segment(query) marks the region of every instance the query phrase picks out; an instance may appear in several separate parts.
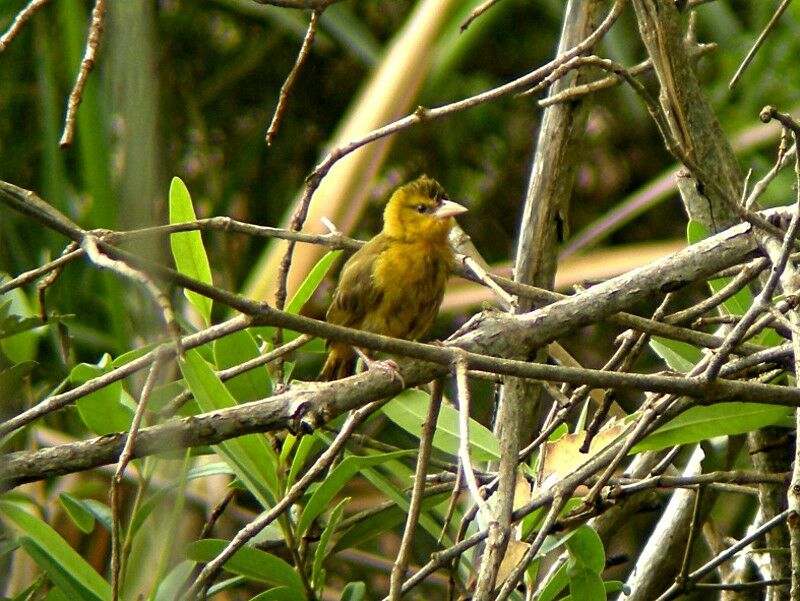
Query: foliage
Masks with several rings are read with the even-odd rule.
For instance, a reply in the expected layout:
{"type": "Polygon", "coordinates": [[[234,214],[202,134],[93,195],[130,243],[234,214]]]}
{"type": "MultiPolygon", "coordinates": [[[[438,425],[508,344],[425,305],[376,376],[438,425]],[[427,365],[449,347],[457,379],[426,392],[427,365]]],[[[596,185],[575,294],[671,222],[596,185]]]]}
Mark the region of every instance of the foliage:
{"type": "MultiPolygon", "coordinates": [[[[172,348],[171,330],[200,336],[231,318],[231,307],[200,292],[155,279],[163,298],[133,277],[71,260],[41,292],[30,281],[0,294],[0,415],[4,422],[69,389],[86,390],[62,408],[4,435],[3,453],[23,452],[127,432],[141,410],[145,428],[262,404],[275,407],[273,432],[256,424],[244,435],[176,448],[133,458],[118,483],[98,466],[15,488],[0,498],[0,515],[8,528],[0,541],[0,571],[10,574],[2,594],[10,598],[112,599],[111,545],[120,544],[119,598],[178,599],[206,563],[219,556],[242,527],[266,516],[296,491],[291,503],[228,559],[210,591],[220,599],[381,598],[408,515],[420,431],[430,404],[430,392],[408,388],[370,415],[318,478],[302,483],[345,426],[344,417],[308,426],[300,404],[281,414],[281,400],[315,378],[324,350],[323,339],[299,340],[302,332],[256,322],[186,349],[174,364],[165,359],[148,398],[143,368],[94,389],[95,385],[159,348],[172,348]],[[227,372],[295,341],[303,345],[273,363],[232,375],[227,372]],[[119,486],[123,503],[114,507],[107,491],[119,486]]],[[[563,16],[561,1],[500,2],[460,34],[459,26],[478,2],[440,1],[441,15],[410,28],[410,19],[432,3],[362,0],[336,3],[323,12],[310,55],[300,69],[272,147],[263,136],[306,29],[308,14],[242,0],[110,3],[102,46],[79,107],[74,147],[58,150],[66,100],[83,56],[92,2],[58,0],[39,10],[0,54],[0,166],[5,180],[32,190],[83,229],[134,232],[111,242],[147,262],[167,265],[201,285],[232,291],[257,289],[254,282],[277,279],[266,265],[282,254],[285,243],[223,230],[143,234],[139,229],[223,215],[250,224],[286,225],[307,176],[340,135],[354,136],[381,94],[369,95],[368,78],[385,67],[403,92],[380,101],[394,118],[418,106],[434,107],[497,87],[552,58],[563,16]],[[417,63],[392,55],[410,29],[432,40],[417,63]]],[[[379,228],[381,203],[396,184],[424,171],[436,177],[471,210],[459,223],[498,272],[513,259],[540,115],[536,97],[506,97],[412,127],[357,152],[363,162],[340,192],[325,196],[320,210],[348,234],[365,237],[379,228]]],[[[616,86],[593,96],[564,241],[568,260],[585,260],[584,280],[608,277],[609,248],[635,262],[645,243],[674,243],[686,230],[670,180],[675,163],[640,99],[627,86],[616,86]]],[[[773,165],[777,131],[755,123],[765,103],[791,112],[800,83],[793,59],[800,50],[795,2],[733,91],[726,84],[774,9],[771,4],[721,0],[696,5],[696,38],[719,46],[697,63],[702,84],[743,165],[760,177],[773,165]]],[[[638,515],[612,538],[586,522],[578,501],[587,491],[578,488],[549,524],[541,502],[514,536],[522,554],[533,539],[541,543],[524,573],[536,599],[603,599],[624,589],[631,565],[609,568],[611,554],[626,553],[635,560],[651,522],[638,515]]],[[[683,469],[688,449],[701,442],[713,468],[739,474],[751,463],[735,437],[769,426],[792,428],[792,408],[758,402],[716,402],[689,408],[625,449],[634,458],[675,447],[674,466],[683,469]],[[731,441],[726,465],[711,461],[723,437],[731,441]]],[[[431,484],[422,504],[410,563],[422,566],[437,551],[465,538],[482,531],[482,516],[466,519],[475,499],[466,494],[453,503],[447,490],[431,484]]],[[[61,255],[66,243],[62,236],[0,203],[0,285],[61,255]]],[[[297,253],[313,252],[305,269],[295,265],[286,314],[321,318],[341,251],[299,243],[297,253]]],[[[491,429],[495,382],[473,372],[469,448],[481,484],[493,487],[493,465],[504,448],[491,429]]],[[[709,351],[693,343],[657,336],[635,366],[637,371],[691,375],[709,351]]],[[[444,404],[431,445],[440,485],[451,484],[460,462],[458,409],[444,404]]],[[[559,339],[582,366],[602,365],[614,348],[614,326],[599,322],[559,339]]],[[[565,477],[603,451],[571,452],[599,404],[587,399],[582,410],[562,415],[574,433],[556,427],[547,448],[569,448],[571,459],[551,471],[565,477]]],[[[595,51],[629,67],[647,57],[629,9],[595,51]]],[[[478,310],[488,292],[454,294],[431,336],[443,338],[478,310]]],[[[619,390],[615,435],[650,415],[643,393],[619,390]]],[[[515,508],[545,497],[552,482],[538,480],[546,462],[539,448],[522,462],[527,496],[515,508]]],[[[722,528],[740,537],[755,520],[760,501],[731,494],[733,507],[722,528]]],[[[731,283],[728,274],[678,290],[670,308],[690,306],[731,283]]],[[[783,171],[759,201],[765,207],[791,203],[791,170],[783,171]]],[[[451,563],[452,578],[462,586],[476,575],[479,555],[471,548],[451,563]]],[[[724,317],[741,318],[753,305],[756,293],[744,288],[720,305],[724,317]]],[[[770,350],[784,343],[787,327],[779,323],[748,341],[770,350]]],[[[7,1],[0,6],[0,29],[7,30],[24,3],[7,1]]],[[[768,374],[771,385],[794,385],[794,377],[781,362],[768,374]]],[[[711,234],[690,220],[688,242],[696,244],[711,234]]],[[[445,596],[441,582],[428,581],[419,595],[445,596]]],[[[330,403],[349,397],[342,383],[335,383],[330,403]]],[[[444,395],[463,400],[465,389],[453,385],[444,395]]],[[[641,80],[657,95],[656,80],[647,74],[641,80]]],[[[560,403],[574,388],[552,393],[560,403]]],[[[636,313],[652,315],[650,303],[636,313]]]]}

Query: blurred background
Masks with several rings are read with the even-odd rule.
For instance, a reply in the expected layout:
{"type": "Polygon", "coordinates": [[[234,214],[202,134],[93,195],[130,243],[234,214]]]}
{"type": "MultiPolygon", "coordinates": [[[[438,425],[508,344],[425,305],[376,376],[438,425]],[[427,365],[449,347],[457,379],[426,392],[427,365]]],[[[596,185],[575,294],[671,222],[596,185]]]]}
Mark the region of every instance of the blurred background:
{"type": "MultiPolygon", "coordinates": [[[[167,189],[173,175],[186,181],[199,217],[223,215],[262,225],[285,225],[309,174],[327,151],[421,106],[436,107],[508,82],[554,57],[564,5],[560,0],[503,0],[461,33],[460,24],[479,1],[433,0],[354,0],[337,3],[324,12],[311,51],[291,91],[280,127],[271,147],[264,140],[284,80],[294,63],[309,21],[309,13],[259,5],[249,0],[178,0],[110,2],[100,54],[79,109],[75,143],[67,150],[58,150],[67,98],[82,58],[92,3],[79,0],[55,0],[42,8],[0,56],[0,178],[32,190],[85,228],[130,229],[167,222],[167,189]]],[[[541,110],[538,96],[508,96],[437,121],[427,122],[353,153],[332,170],[317,194],[305,229],[322,232],[321,215],[355,238],[368,238],[380,229],[382,205],[395,186],[424,172],[436,178],[471,211],[458,220],[488,262],[500,272],[509,274],[541,110]]],[[[684,243],[686,219],[671,180],[675,165],[642,104],[623,86],[594,95],[559,273],[558,288],[609,277],[673,251],[684,243]]],[[[731,0],[696,4],[696,40],[718,46],[698,60],[700,76],[744,167],[760,177],[774,162],[777,130],[759,123],[758,111],[768,103],[790,112],[800,107],[798,3],[792,4],[733,92],[727,83],[778,3],[731,0]]],[[[0,367],[29,355],[38,361],[28,400],[65,378],[77,361],[95,362],[106,352],[114,356],[164,335],[152,304],[137,288],[81,263],[70,264],[48,294],[48,309],[78,318],[66,321],[72,343],[65,357],[53,331],[43,333],[34,350],[4,349],[0,367]]],[[[284,246],[237,234],[203,234],[216,285],[271,301],[276,258],[284,246]]],[[[14,276],[59,255],[65,239],[6,209],[0,209],[0,272],[14,276]]],[[[483,291],[454,279],[433,337],[444,337],[491,298],[483,291]]],[[[629,67],[645,59],[631,12],[627,11],[596,51],[629,67]]],[[[613,336],[595,326],[562,343],[586,366],[597,367],[607,356],[613,336]]],[[[792,174],[787,169],[763,199],[766,204],[789,204],[792,174]]],[[[292,277],[296,283],[321,254],[318,248],[299,245],[292,277]]],[[[0,3],[0,31],[5,31],[25,2],[6,0],[0,3]]],[[[131,247],[156,259],[169,262],[167,240],[131,247]]],[[[35,291],[30,286],[12,298],[19,311],[35,311],[35,291]]],[[[330,284],[304,309],[309,316],[323,316],[330,284]]],[[[298,377],[313,377],[321,359],[313,355],[298,363],[298,377]]],[[[476,397],[476,414],[488,422],[492,395],[476,397]]],[[[215,307],[215,318],[226,317],[224,307],[215,307]]],[[[679,302],[692,303],[691,290],[679,302]]],[[[641,78],[653,90],[652,77],[641,78]]]]}
{"type": "MultiPolygon", "coordinates": [[[[0,172],[7,181],[33,190],[83,226],[125,230],[166,221],[166,191],[172,175],[185,179],[199,216],[225,215],[259,224],[285,225],[305,178],[328,149],[421,106],[434,107],[478,93],[526,73],[552,57],[559,33],[562,2],[502,0],[460,34],[460,23],[479,2],[370,0],[337,3],[324,13],[308,59],[301,69],[273,145],[263,141],[281,86],[295,61],[310,15],[238,0],[111,3],[98,61],[80,107],[75,144],[65,151],[58,148],[66,102],[82,56],[91,4],[77,0],[60,0],[45,6],[0,56],[0,172]]],[[[394,186],[423,172],[440,179],[451,195],[471,208],[459,221],[484,257],[499,269],[510,265],[540,113],[536,97],[509,97],[419,126],[348,156],[346,169],[335,169],[316,196],[306,229],[321,230],[320,214],[354,237],[367,238],[379,230],[382,206],[394,186]]],[[[559,281],[561,287],[605,277],[673,250],[684,236],[685,219],[671,182],[673,163],[642,105],[622,86],[595,95],[576,184],[559,281]]],[[[711,2],[697,7],[697,39],[719,47],[699,59],[699,69],[722,123],[738,151],[743,168],[763,172],[774,158],[774,130],[757,122],[757,112],[767,102],[789,111],[798,101],[791,62],[798,48],[797,8],[790,8],[734,92],[727,90],[727,81],[774,9],[772,3],[711,2]]],[[[150,335],[124,319],[121,305],[140,301],[136,296],[98,295],[92,285],[71,285],[98,275],[72,266],[52,292],[61,312],[92,306],[93,321],[74,330],[77,353],[127,349],[131,337],[150,335]]],[[[239,235],[205,235],[216,284],[271,300],[268,253],[277,245],[239,235]]],[[[0,222],[0,270],[14,275],[62,251],[64,240],[8,212],[0,222]]],[[[612,30],[597,50],[627,66],[638,63],[644,56],[630,12],[612,30]]],[[[486,295],[456,283],[444,306],[454,313],[473,313],[486,295]]],[[[0,24],[7,26],[23,2],[5,1],[0,8],[0,24]]],[[[307,312],[321,314],[324,298],[307,312]]],[[[142,252],[164,251],[148,243],[142,252]]]]}

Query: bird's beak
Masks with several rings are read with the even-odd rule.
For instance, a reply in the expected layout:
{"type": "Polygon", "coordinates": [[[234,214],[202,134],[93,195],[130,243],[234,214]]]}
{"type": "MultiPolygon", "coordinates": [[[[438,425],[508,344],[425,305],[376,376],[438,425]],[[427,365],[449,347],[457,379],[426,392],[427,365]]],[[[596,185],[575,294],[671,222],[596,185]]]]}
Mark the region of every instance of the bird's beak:
{"type": "Polygon", "coordinates": [[[467,212],[467,208],[455,202],[447,200],[433,213],[433,216],[442,219],[455,216],[467,212]]]}

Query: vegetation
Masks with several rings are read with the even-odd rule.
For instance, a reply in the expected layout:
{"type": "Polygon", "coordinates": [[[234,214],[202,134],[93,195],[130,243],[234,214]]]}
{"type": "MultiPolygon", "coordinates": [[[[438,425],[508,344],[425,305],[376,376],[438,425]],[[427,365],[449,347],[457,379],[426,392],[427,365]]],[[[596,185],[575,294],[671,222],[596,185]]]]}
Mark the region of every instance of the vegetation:
{"type": "Polygon", "coordinates": [[[0,439],[1,595],[8,599],[356,599],[409,598],[605,599],[736,598],[800,599],[800,472],[796,442],[798,322],[794,243],[798,225],[797,108],[798,3],[686,0],[459,2],[455,0],[172,0],[158,3],[14,0],[0,3],[0,439]],[[379,231],[382,208],[393,189],[423,173],[438,179],[453,199],[469,207],[452,242],[462,256],[431,335],[443,343],[414,344],[321,322],[344,257],[379,231]],[[327,338],[391,356],[397,365],[329,383],[317,382],[327,338]],[[734,87],[729,81],[773,16],[774,24],[734,87]]]}

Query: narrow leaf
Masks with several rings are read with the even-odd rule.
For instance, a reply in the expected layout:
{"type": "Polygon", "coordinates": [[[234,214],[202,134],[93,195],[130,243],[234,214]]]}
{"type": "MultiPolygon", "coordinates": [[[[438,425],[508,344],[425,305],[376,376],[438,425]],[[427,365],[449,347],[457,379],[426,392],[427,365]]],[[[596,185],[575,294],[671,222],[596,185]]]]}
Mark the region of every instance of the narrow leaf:
{"type": "MultiPolygon", "coordinates": [[[[221,370],[236,366],[256,358],[260,355],[258,345],[250,332],[245,329],[215,340],[213,347],[216,366],[221,370]]],[[[247,402],[271,396],[272,383],[266,368],[262,366],[247,371],[226,381],[226,386],[239,403],[247,402]]]]}
{"type": "MultiPolygon", "coordinates": [[[[213,447],[230,466],[252,494],[258,498],[264,507],[272,506],[279,490],[277,471],[278,462],[277,455],[261,434],[251,434],[225,441],[213,447]]],[[[179,363],[183,375],[198,404],[203,411],[208,412],[235,406],[236,401],[218,377],[196,350],[190,350],[179,363]]]]}
{"type": "MultiPolygon", "coordinates": [[[[428,394],[415,388],[404,391],[382,408],[383,413],[395,424],[415,437],[419,437],[420,429],[427,416],[430,399],[428,394]]],[[[442,405],[433,440],[433,447],[457,457],[460,437],[458,421],[458,411],[449,405],[442,405]]],[[[470,418],[469,427],[470,448],[473,460],[480,461],[498,460],[500,456],[499,444],[495,436],[485,426],[470,418]]]]}
{"type": "Polygon", "coordinates": [[[67,514],[81,531],[88,534],[94,529],[95,523],[94,515],[86,508],[82,501],[66,493],[59,494],[59,501],[67,514]]]}
{"type": "Polygon", "coordinates": [[[322,562],[327,558],[328,547],[331,537],[336,530],[343,513],[344,508],[350,500],[348,496],[338,504],[331,513],[328,523],[322,533],[319,542],[315,551],[312,567],[312,582],[315,590],[321,590],[324,584],[324,579],[320,576],[323,572],[322,567],[322,562]]]}
{"type": "MultiPolygon", "coordinates": [[[[299,576],[293,567],[283,560],[276,556],[254,548],[245,546],[238,551],[224,564],[224,569],[232,573],[276,585],[288,587],[300,598],[304,597],[303,586],[299,576]]],[[[217,539],[205,539],[191,543],[186,550],[187,557],[197,562],[208,562],[217,556],[227,546],[228,541],[217,539]]]]}
{"type": "MultiPolygon", "coordinates": [[[[213,284],[209,262],[203,244],[201,233],[197,231],[175,233],[170,235],[170,243],[177,270],[181,273],[209,285],[213,284]]],[[[169,215],[171,224],[183,223],[196,221],[196,216],[188,189],[180,178],[174,177],[171,182],[169,193],[169,215]]],[[[189,301],[197,310],[203,319],[206,325],[210,324],[212,305],[212,299],[185,289],[184,294],[189,301]]]]}
{"type": "Polygon", "coordinates": [[[340,601],[363,601],[365,598],[366,590],[364,582],[359,581],[348,583],[344,588],[340,597],[340,601]]]}
{"type": "MultiPolygon", "coordinates": [[[[0,513],[28,536],[19,539],[23,547],[56,584],[62,588],[71,587],[78,591],[86,591],[90,596],[100,601],[110,598],[111,592],[110,585],[50,526],[42,520],[26,511],[17,505],[6,501],[0,501],[0,513]]],[[[82,596],[76,598],[87,598],[82,596]]]]}
{"type": "Polygon", "coordinates": [[[688,373],[702,359],[702,352],[697,348],[687,343],[654,336],[650,339],[649,344],[656,354],[663,359],[669,368],[680,373],[688,373]]]}
{"type": "Polygon", "coordinates": [[[647,450],[658,450],[676,445],[697,442],[711,438],[745,433],[783,421],[792,410],[787,407],[754,403],[719,403],[714,405],[692,407],[645,438],[632,449],[632,454],[647,450]]]}
{"type": "Polygon", "coordinates": [[[413,451],[397,451],[395,452],[366,456],[350,456],[345,458],[328,476],[314,492],[301,513],[297,528],[300,535],[304,534],[317,516],[321,514],[329,505],[341,488],[363,469],[381,464],[409,454],[413,451]]]}

